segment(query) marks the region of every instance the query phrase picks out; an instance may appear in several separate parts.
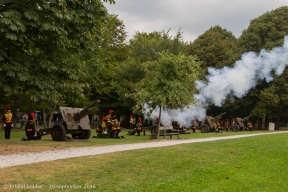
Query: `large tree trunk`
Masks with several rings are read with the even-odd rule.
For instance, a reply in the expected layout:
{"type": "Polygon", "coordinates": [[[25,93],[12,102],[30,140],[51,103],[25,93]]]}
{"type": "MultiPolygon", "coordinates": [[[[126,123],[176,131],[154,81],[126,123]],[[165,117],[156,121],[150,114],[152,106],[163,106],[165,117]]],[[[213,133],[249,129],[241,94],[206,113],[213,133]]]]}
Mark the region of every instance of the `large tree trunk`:
{"type": "Polygon", "coordinates": [[[161,114],[161,110],[162,108],[160,105],[159,114],[158,122],[157,129],[157,139],[159,139],[160,132],[159,127],[160,129],[161,114]]]}

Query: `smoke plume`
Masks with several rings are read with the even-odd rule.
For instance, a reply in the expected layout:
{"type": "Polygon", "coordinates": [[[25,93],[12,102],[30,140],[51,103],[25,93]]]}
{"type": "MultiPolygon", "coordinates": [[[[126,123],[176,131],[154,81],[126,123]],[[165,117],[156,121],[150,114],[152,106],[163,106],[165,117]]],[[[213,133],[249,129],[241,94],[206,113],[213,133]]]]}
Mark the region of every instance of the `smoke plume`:
{"type": "MultiPolygon", "coordinates": [[[[240,98],[246,95],[250,89],[255,87],[258,80],[265,80],[269,82],[273,80],[271,72],[274,71],[278,76],[282,74],[288,64],[288,36],[284,36],[284,43],[281,47],[277,47],[269,51],[262,49],[258,55],[253,52],[249,52],[242,54],[241,59],[236,62],[233,68],[229,67],[225,67],[220,69],[210,68],[208,70],[208,75],[206,76],[207,82],[199,81],[196,82],[199,93],[193,96],[204,106],[208,103],[212,103],[217,106],[222,106],[228,96],[233,95],[240,98]]],[[[195,117],[200,120],[206,116],[206,110],[201,107],[191,106],[181,110],[162,110],[161,117],[161,123],[164,125],[171,125],[171,121],[176,121],[183,126],[191,126],[192,122],[195,117]]],[[[154,110],[150,116],[145,118],[150,118],[152,121],[159,116],[159,108],[154,110]]]]}
{"type": "MultiPolygon", "coordinates": [[[[181,126],[185,126],[187,127],[191,126],[194,119],[195,118],[199,119],[200,120],[204,117],[206,116],[206,111],[204,108],[195,106],[190,106],[183,109],[171,110],[162,110],[161,113],[161,124],[166,125],[171,125],[172,121],[177,121],[181,126]]],[[[149,118],[154,122],[157,117],[158,119],[159,115],[159,108],[156,108],[151,114],[149,117],[147,116],[144,118],[149,118]]],[[[144,114],[149,114],[146,112],[144,112],[144,114]]]]}
{"type": "Polygon", "coordinates": [[[245,96],[250,89],[255,87],[258,80],[265,80],[269,82],[273,80],[271,73],[273,70],[277,76],[281,75],[284,71],[288,63],[288,36],[285,36],[283,46],[274,48],[269,52],[264,49],[260,51],[259,55],[253,52],[248,52],[243,54],[240,60],[236,62],[233,68],[225,67],[221,69],[209,68],[208,70],[209,76],[208,74],[206,78],[208,83],[201,81],[197,81],[197,87],[200,93],[194,96],[198,100],[202,103],[210,102],[218,106],[222,106],[226,99],[228,95],[233,95],[239,98],[245,96]]]}

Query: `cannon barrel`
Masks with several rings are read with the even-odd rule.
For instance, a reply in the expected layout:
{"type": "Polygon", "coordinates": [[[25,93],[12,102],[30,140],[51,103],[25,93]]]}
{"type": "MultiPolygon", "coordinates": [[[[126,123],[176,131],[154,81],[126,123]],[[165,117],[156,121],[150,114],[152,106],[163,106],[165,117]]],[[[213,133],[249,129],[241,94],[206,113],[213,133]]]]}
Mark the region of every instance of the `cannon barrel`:
{"type": "Polygon", "coordinates": [[[249,121],[249,119],[252,115],[251,113],[250,115],[242,119],[242,122],[246,122],[248,119],[249,121]]]}
{"type": "Polygon", "coordinates": [[[98,103],[100,103],[100,100],[97,100],[95,101],[91,104],[82,110],[77,113],[73,116],[74,121],[78,121],[87,115],[91,112],[91,108],[98,103]]]}
{"type": "Polygon", "coordinates": [[[219,120],[225,113],[226,115],[226,112],[224,112],[219,115],[212,118],[213,121],[219,120]]]}

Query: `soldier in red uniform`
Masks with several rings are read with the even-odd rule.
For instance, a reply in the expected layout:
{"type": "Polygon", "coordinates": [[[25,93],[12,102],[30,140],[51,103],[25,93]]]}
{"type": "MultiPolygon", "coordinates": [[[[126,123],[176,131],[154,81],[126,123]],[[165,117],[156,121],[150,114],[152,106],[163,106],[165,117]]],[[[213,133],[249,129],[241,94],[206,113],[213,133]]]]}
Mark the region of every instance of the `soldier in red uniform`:
{"type": "Polygon", "coordinates": [[[10,137],[11,129],[13,126],[12,120],[13,114],[12,116],[10,105],[8,104],[4,106],[4,107],[6,111],[7,112],[3,115],[2,119],[4,126],[5,132],[5,136],[6,140],[10,140],[10,137]]]}

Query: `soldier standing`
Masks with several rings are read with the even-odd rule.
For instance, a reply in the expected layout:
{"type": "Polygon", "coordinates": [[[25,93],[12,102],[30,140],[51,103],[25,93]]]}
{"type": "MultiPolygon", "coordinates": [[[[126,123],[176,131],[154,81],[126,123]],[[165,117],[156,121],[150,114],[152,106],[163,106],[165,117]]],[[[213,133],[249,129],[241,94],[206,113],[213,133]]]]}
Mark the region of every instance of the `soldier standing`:
{"type": "Polygon", "coordinates": [[[107,134],[109,134],[111,138],[113,137],[112,128],[112,116],[111,116],[113,111],[111,110],[109,110],[109,114],[107,115],[105,119],[106,123],[107,130],[107,134]]]}
{"type": "Polygon", "coordinates": [[[219,132],[220,127],[220,123],[219,119],[216,123],[216,132],[219,132]]]}
{"type": "Polygon", "coordinates": [[[192,125],[192,129],[193,133],[195,133],[197,128],[197,125],[195,124],[197,124],[195,120],[194,121],[192,125]]]}
{"type": "Polygon", "coordinates": [[[251,121],[249,121],[248,120],[247,125],[249,131],[253,131],[253,127],[251,121]]]}
{"type": "Polygon", "coordinates": [[[229,129],[229,119],[226,119],[225,125],[225,129],[227,133],[229,129]]]}
{"type": "Polygon", "coordinates": [[[140,136],[140,134],[143,130],[142,129],[142,118],[139,117],[137,122],[136,127],[137,136],[140,136]]]}
{"type": "Polygon", "coordinates": [[[132,113],[130,116],[129,122],[130,126],[130,130],[132,130],[134,126],[134,119],[132,113]]]}
{"type": "Polygon", "coordinates": [[[4,107],[6,111],[7,112],[3,115],[2,120],[4,124],[5,134],[5,136],[6,140],[10,140],[10,138],[11,128],[13,127],[12,118],[13,117],[11,111],[10,105],[8,104],[4,107]]]}

